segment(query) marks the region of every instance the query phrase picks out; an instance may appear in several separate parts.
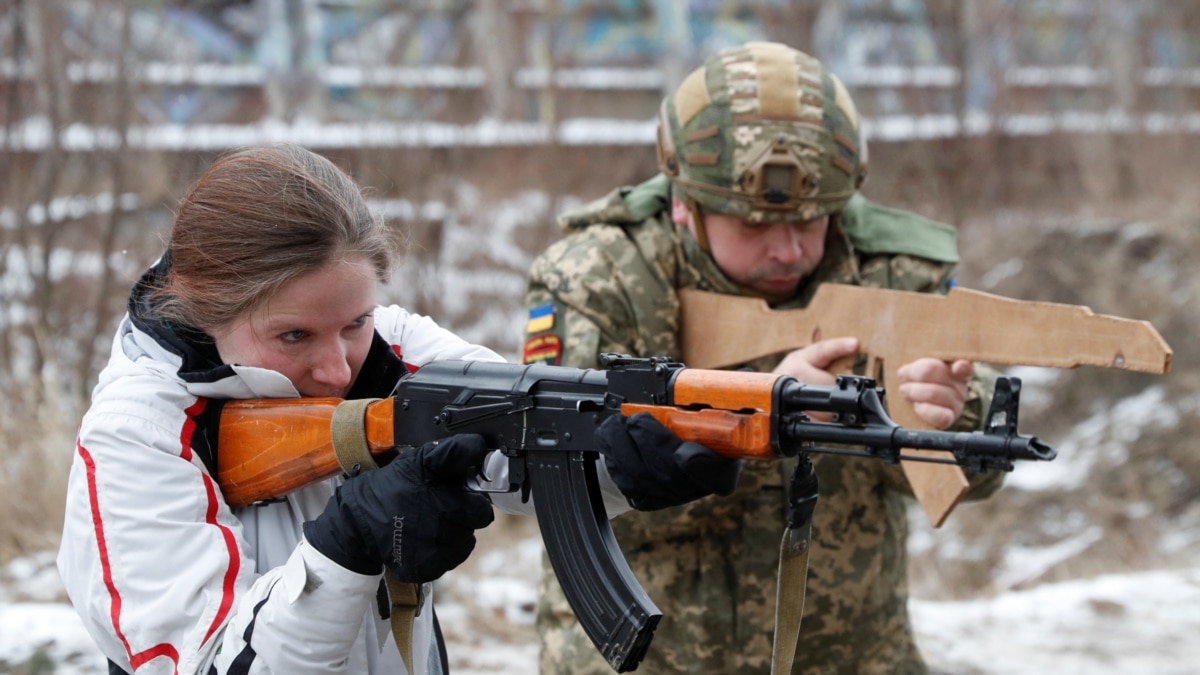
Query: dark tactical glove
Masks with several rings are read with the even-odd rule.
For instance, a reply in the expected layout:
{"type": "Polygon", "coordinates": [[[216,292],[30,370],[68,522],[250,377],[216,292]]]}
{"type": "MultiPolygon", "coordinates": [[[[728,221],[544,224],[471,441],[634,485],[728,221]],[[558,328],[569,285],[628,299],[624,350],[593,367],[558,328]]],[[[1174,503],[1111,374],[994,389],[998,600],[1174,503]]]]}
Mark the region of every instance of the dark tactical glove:
{"type": "Polygon", "coordinates": [[[635,509],[649,511],[680,505],[711,494],[727,496],[735,489],[741,468],[740,460],[726,458],[698,443],[681,441],[677,436],[648,413],[640,413],[628,418],[616,415],[605,420],[595,433],[596,445],[614,482],[635,509]]]}
{"type": "Polygon", "coordinates": [[[474,530],[489,526],[494,517],[489,498],[467,490],[465,482],[477,474],[488,451],[481,435],[461,434],[405,452],[385,466],[350,478],[338,489],[321,515],[303,525],[305,537],[317,550],[344,567],[362,574],[377,574],[385,565],[400,582],[412,583],[431,582],[465,561],[476,544],[474,530]]]}

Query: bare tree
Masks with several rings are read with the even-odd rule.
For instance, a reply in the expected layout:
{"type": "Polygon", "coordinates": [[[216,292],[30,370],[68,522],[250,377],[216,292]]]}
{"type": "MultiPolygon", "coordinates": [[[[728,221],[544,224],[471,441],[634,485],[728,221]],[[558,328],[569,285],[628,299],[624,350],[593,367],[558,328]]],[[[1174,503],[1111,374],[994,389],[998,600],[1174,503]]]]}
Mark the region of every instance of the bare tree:
{"type": "Polygon", "coordinates": [[[83,407],[82,397],[89,391],[95,368],[96,353],[101,334],[105,336],[115,310],[112,297],[116,290],[112,260],[121,232],[126,224],[125,216],[120,206],[127,178],[126,163],[129,159],[128,133],[133,112],[133,87],[131,83],[131,71],[135,65],[131,61],[134,54],[132,47],[132,9],[123,4],[116,9],[120,27],[119,50],[114,58],[117,68],[112,92],[114,137],[116,142],[103,161],[108,166],[110,210],[104,220],[98,243],[98,255],[101,265],[92,307],[81,319],[88,325],[79,344],[73,389],[81,399],[79,408],[83,407]],[[85,338],[89,333],[97,337],[89,340],[85,338]]]}
{"type": "Polygon", "coordinates": [[[32,334],[31,373],[41,374],[49,357],[53,328],[48,319],[55,300],[50,273],[51,255],[64,225],[48,217],[32,223],[28,206],[34,204],[47,205],[51,204],[68,169],[66,154],[61,144],[61,133],[68,121],[69,87],[66,58],[58,38],[65,30],[63,9],[60,2],[27,2],[19,0],[17,18],[28,47],[26,58],[31,67],[33,108],[22,107],[18,114],[23,122],[35,115],[45,117],[47,124],[45,146],[36,150],[29,159],[33,166],[27,178],[15,173],[9,178],[20,187],[13,189],[18,250],[25,256],[34,286],[30,302],[32,318],[29,328],[32,334]]]}

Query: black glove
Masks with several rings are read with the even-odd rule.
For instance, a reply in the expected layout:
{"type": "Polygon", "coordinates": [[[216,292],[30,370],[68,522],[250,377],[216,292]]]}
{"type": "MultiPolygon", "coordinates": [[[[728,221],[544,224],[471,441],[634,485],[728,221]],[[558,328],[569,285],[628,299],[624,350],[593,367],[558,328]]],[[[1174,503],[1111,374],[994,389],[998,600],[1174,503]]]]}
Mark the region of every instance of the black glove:
{"type": "Polygon", "coordinates": [[[320,516],[304,524],[304,535],[312,546],[337,563],[360,574],[377,574],[385,564],[398,581],[412,583],[431,582],[465,561],[476,544],[474,530],[489,526],[494,517],[490,501],[485,495],[469,491],[464,483],[477,474],[488,451],[481,435],[461,434],[404,453],[382,468],[351,477],[338,490],[320,516]]]}
{"type": "Polygon", "coordinates": [[[605,420],[595,432],[596,445],[614,482],[635,509],[649,511],[680,505],[711,494],[728,495],[735,489],[741,468],[741,461],[727,458],[698,443],[684,442],[648,413],[640,413],[627,418],[617,414],[605,420]]]}

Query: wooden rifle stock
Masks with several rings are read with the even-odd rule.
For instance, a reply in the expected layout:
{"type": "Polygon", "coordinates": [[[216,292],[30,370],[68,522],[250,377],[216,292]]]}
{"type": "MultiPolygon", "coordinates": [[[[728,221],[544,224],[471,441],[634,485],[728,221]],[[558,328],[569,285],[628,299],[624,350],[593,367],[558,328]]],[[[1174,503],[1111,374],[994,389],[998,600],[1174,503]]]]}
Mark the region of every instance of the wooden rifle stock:
{"type": "MultiPolygon", "coordinates": [[[[279,497],[310,483],[337,475],[342,471],[334,451],[331,423],[336,409],[343,400],[334,398],[305,398],[301,399],[265,399],[228,402],[223,406],[218,440],[217,477],[226,501],[230,506],[239,507],[255,502],[279,497]]],[[[363,416],[368,450],[378,460],[386,460],[394,456],[393,402],[390,398],[369,403],[363,416]]]]}

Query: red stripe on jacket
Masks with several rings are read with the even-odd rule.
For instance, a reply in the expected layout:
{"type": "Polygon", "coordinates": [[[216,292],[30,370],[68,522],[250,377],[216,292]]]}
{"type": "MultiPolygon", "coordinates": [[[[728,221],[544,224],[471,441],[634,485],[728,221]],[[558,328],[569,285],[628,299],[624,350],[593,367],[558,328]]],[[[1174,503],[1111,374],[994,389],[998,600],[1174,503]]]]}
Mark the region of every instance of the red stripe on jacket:
{"type": "MultiPolygon", "coordinates": [[[[241,561],[236,541],[231,530],[217,522],[217,515],[220,504],[212,476],[206,472],[201,474],[208,504],[205,517],[207,523],[218,528],[224,540],[230,563],[224,576],[221,602],[211,624],[205,634],[202,644],[207,642],[223,625],[231,609],[235,596],[235,584],[241,561]]],[[[191,439],[196,429],[195,418],[204,412],[208,400],[202,397],[185,411],[187,417],[181,433],[181,457],[190,462],[193,458],[191,439]]]]}
{"type": "MultiPolygon", "coordinates": [[[[179,655],[177,648],[169,643],[163,643],[134,654],[120,626],[120,615],[122,600],[113,580],[103,520],[100,514],[95,462],[92,455],[78,442],[77,449],[86,467],[89,498],[104,582],[111,599],[111,620],[116,635],[124,647],[134,670],[160,656],[167,656],[175,665],[177,670],[179,655]]],[[[211,475],[206,472],[201,474],[207,499],[206,522],[218,528],[225,543],[230,562],[223,579],[223,588],[221,602],[212,622],[205,634],[202,644],[207,642],[223,625],[234,603],[236,577],[241,565],[241,557],[232,530],[217,522],[217,515],[221,502],[217,496],[215,484],[211,475]]],[[[201,398],[185,411],[186,419],[180,437],[182,459],[191,462],[193,458],[191,440],[196,428],[195,418],[205,410],[207,399],[201,398]]]]}
{"type": "Polygon", "coordinates": [[[94,460],[90,452],[77,441],[77,450],[86,467],[88,491],[93,523],[105,586],[110,596],[110,616],[115,633],[125,649],[134,670],[154,658],[165,656],[171,659],[178,670],[178,651],[170,644],[160,644],[138,653],[134,654],[120,626],[120,615],[122,600],[113,580],[103,520],[100,514],[99,501],[96,479],[96,468],[94,460]]]}

